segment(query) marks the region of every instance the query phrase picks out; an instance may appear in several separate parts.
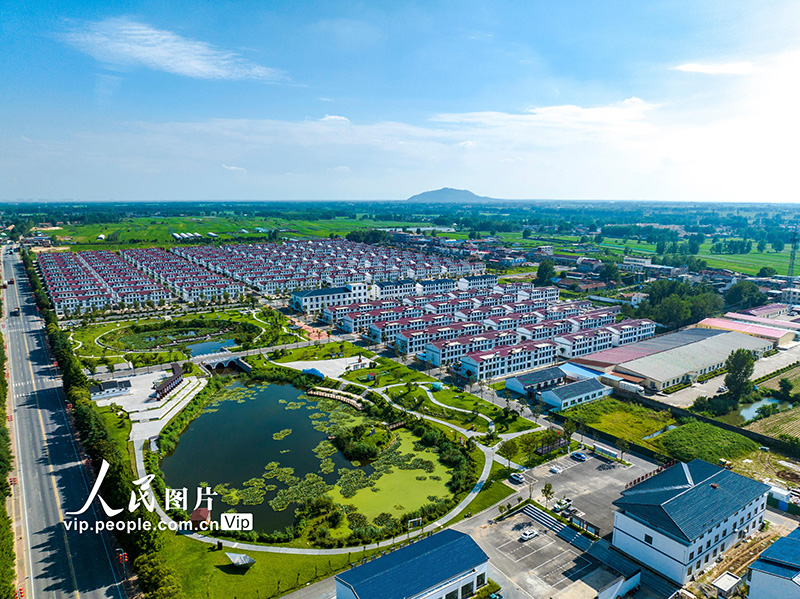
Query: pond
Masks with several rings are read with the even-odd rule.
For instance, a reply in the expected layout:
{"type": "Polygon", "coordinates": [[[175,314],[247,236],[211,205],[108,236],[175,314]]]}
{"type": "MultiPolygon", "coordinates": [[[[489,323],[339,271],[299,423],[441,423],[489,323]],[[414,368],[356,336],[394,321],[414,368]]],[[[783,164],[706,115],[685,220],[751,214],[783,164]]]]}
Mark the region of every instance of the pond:
{"type": "Polygon", "coordinates": [[[757,417],[757,412],[760,407],[772,404],[778,404],[781,410],[789,408],[792,404],[785,402],[781,402],[775,398],[764,398],[750,404],[739,404],[739,411],[735,411],[718,418],[718,419],[724,422],[738,426],[757,417]]]}
{"type": "Polygon", "coordinates": [[[223,348],[234,346],[236,342],[232,339],[220,339],[222,340],[209,341],[192,344],[186,346],[191,352],[192,356],[197,356],[221,352],[223,348]]]}
{"type": "MultiPolygon", "coordinates": [[[[336,482],[338,468],[354,468],[338,451],[329,456],[335,469],[327,474],[320,473],[320,460],[313,451],[318,444],[327,439],[327,433],[315,429],[316,419],[310,418],[310,408],[316,410],[316,403],[301,397],[302,391],[290,385],[276,384],[246,388],[237,382],[228,388],[243,394],[215,404],[195,419],[183,433],[174,452],[163,459],[161,466],[168,487],[189,489],[189,512],[193,508],[196,489],[200,482],[207,482],[212,487],[227,483],[232,488],[243,490],[245,482],[258,479],[278,488],[266,491],[263,502],[257,505],[247,505],[243,501],[234,506],[237,511],[254,513],[255,529],[269,532],[294,523],[294,504],[281,511],[274,510],[269,503],[286,484],[277,478],[263,479],[266,465],[278,461],[281,468],[293,468],[292,475],[301,479],[310,473],[317,473],[329,484],[336,482]]],[[[214,497],[214,519],[233,506],[214,497]]]]}

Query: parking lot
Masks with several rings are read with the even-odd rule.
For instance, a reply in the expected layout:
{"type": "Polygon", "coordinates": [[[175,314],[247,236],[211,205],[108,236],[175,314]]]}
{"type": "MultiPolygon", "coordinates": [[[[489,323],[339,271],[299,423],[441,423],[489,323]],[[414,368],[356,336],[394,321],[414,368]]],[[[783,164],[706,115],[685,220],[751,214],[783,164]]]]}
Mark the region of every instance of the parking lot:
{"type": "Polygon", "coordinates": [[[597,590],[615,579],[616,573],[606,568],[524,514],[520,513],[504,521],[492,524],[486,522],[468,531],[489,556],[491,568],[490,576],[502,586],[501,592],[506,599],[534,599],[564,596],[575,597],[594,597],[597,590]],[[535,538],[525,541],[520,540],[521,531],[532,527],[539,533],[535,538]]]}
{"type": "MultiPolygon", "coordinates": [[[[595,597],[597,591],[615,579],[618,574],[601,564],[522,512],[495,524],[492,520],[500,513],[494,509],[464,521],[455,527],[471,535],[489,556],[492,571],[489,575],[503,587],[502,594],[507,599],[574,599],[595,597]],[[539,535],[525,542],[520,539],[522,532],[530,528],[535,529],[539,535]]],[[[550,506],[558,499],[565,496],[571,498],[578,514],[600,528],[601,535],[610,537],[613,526],[614,507],[612,503],[628,483],[654,469],[656,465],[634,457],[625,456],[633,465],[627,466],[595,457],[587,451],[587,461],[581,462],[566,456],[538,467],[523,472],[524,483],[511,485],[519,490],[520,496],[528,498],[529,484],[533,481],[533,499],[544,504],[541,490],[546,481],[552,484],[555,494],[550,506]],[[557,474],[549,472],[552,465],[558,465],[562,470],[557,474]]],[[[512,504],[516,502],[515,495],[509,498],[512,504]]]]}
{"type": "Polygon", "coordinates": [[[658,465],[627,456],[625,460],[633,462],[631,466],[624,466],[618,463],[593,456],[591,452],[585,450],[588,460],[580,463],[568,455],[523,473],[525,482],[516,486],[524,497],[528,497],[530,482],[534,482],[533,499],[540,503],[545,503],[541,491],[545,483],[550,482],[555,494],[550,507],[559,499],[563,497],[571,498],[579,516],[584,518],[600,529],[600,536],[610,535],[613,528],[613,517],[615,509],[612,503],[628,483],[654,469],[658,465]],[[550,468],[556,464],[562,471],[557,474],[550,472],[550,468]]]}

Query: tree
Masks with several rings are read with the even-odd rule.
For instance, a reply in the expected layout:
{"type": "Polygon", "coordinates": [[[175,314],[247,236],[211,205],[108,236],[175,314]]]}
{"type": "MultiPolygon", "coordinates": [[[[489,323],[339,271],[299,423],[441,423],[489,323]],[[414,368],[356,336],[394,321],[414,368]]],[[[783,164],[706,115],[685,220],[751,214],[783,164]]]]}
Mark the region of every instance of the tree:
{"type": "Polygon", "coordinates": [[[549,502],[553,497],[555,493],[554,492],[551,482],[546,482],[543,487],[541,493],[545,500],[545,507],[547,507],[549,502]]]}
{"type": "MultiPolygon", "coordinates": [[[[769,278],[773,277],[777,273],[776,269],[768,266],[763,266],[757,274],[757,277],[762,278],[769,278]]],[[[759,242],[759,246],[760,244],[762,242],[759,242]]]]}
{"type": "Polygon", "coordinates": [[[760,292],[757,285],[750,281],[738,281],[735,285],[731,286],[725,294],[725,301],[728,306],[744,309],[764,304],[767,299],[766,295],[760,292]]]}
{"type": "Polygon", "coordinates": [[[752,353],[748,350],[740,348],[732,352],[726,361],[725,366],[727,373],[725,377],[725,384],[732,399],[739,401],[752,391],[752,383],[749,379],[753,372],[754,366],[754,359],[752,353]]]}
{"type": "Polygon", "coordinates": [[[518,449],[516,441],[513,439],[508,439],[501,444],[498,450],[498,454],[507,459],[509,470],[510,468],[511,458],[515,456],[518,449]]]}
{"type": "Polygon", "coordinates": [[[608,262],[603,264],[603,266],[600,271],[599,276],[600,279],[607,282],[615,281],[619,281],[621,277],[620,276],[619,270],[616,264],[612,262],[608,262]]]}
{"type": "Polygon", "coordinates": [[[779,382],[779,388],[776,394],[776,398],[783,402],[788,402],[792,401],[792,392],[793,386],[790,380],[786,378],[781,378],[779,382]]]}
{"type": "Polygon", "coordinates": [[[526,239],[530,238],[531,234],[531,229],[529,228],[525,228],[522,233],[523,240],[524,239],[526,239]]]}
{"type": "Polygon", "coordinates": [[[540,264],[537,271],[535,282],[536,286],[545,286],[550,284],[550,280],[555,276],[555,270],[553,261],[545,259],[540,264]]]}
{"type": "Polygon", "coordinates": [[[581,421],[578,424],[577,431],[579,435],[580,433],[581,439],[581,444],[585,443],[584,442],[584,436],[586,432],[586,426],[585,422],[581,421]]]}
{"type": "Polygon", "coordinates": [[[526,456],[527,458],[526,464],[530,464],[533,454],[537,448],[538,442],[534,434],[527,434],[516,438],[520,449],[526,456]]]}
{"type": "Polygon", "coordinates": [[[766,248],[767,243],[766,242],[766,241],[762,239],[757,244],[757,250],[759,253],[763,253],[766,248]]]}
{"type": "Polygon", "coordinates": [[[622,438],[618,438],[617,443],[616,441],[616,446],[620,453],[620,459],[623,459],[625,454],[630,451],[630,442],[622,438]]]}
{"type": "Polygon", "coordinates": [[[785,242],[781,239],[776,239],[771,243],[772,247],[775,252],[781,252],[784,250],[785,246],[785,242]]]}
{"type": "Polygon", "coordinates": [[[568,449],[573,434],[574,434],[577,429],[577,425],[573,420],[567,419],[562,425],[562,430],[563,428],[565,438],[567,442],[568,449]]]}
{"type": "Polygon", "coordinates": [[[662,255],[665,253],[666,249],[666,241],[662,240],[661,240],[657,242],[656,247],[656,252],[658,255],[662,255]]]}

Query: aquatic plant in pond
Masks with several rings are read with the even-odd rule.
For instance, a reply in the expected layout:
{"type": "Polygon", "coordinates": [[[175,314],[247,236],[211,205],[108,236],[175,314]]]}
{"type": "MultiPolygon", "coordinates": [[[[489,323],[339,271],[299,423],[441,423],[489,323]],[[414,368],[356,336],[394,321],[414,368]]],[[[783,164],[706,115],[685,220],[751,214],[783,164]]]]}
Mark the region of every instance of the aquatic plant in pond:
{"type": "MultiPolygon", "coordinates": [[[[172,453],[163,459],[162,468],[167,485],[173,488],[194,488],[199,480],[207,480],[219,494],[215,510],[224,511],[229,508],[254,514],[256,529],[266,531],[282,528],[294,523],[294,509],[287,509],[328,494],[353,498],[354,504],[363,502],[356,495],[360,489],[371,487],[370,502],[381,501],[383,487],[390,489],[383,511],[392,512],[398,484],[377,485],[378,480],[396,470],[417,470],[426,475],[434,470],[434,461],[412,450],[413,444],[409,441],[401,452],[397,434],[385,430],[379,422],[340,402],[304,396],[300,390],[286,385],[243,385],[236,382],[220,390],[197,418],[189,424],[172,453]],[[344,459],[327,437],[357,425],[364,425],[371,439],[384,439],[382,443],[389,444],[371,464],[358,467],[344,459]]],[[[447,493],[444,483],[438,476],[441,494],[447,493]]]]}

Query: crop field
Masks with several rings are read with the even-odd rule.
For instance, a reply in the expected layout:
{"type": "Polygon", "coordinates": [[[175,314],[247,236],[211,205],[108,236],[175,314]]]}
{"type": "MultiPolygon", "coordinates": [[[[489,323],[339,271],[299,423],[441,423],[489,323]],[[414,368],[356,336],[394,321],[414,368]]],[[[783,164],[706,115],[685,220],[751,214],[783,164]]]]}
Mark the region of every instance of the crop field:
{"type": "Polygon", "coordinates": [[[759,388],[765,388],[775,390],[779,389],[780,380],[784,378],[788,379],[792,383],[794,392],[797,392],[800,387],[800,366],[786,371],[758,384],[759,388]]]}
{"type": "Polygon", "coordinates": [[[642,442],[643,438],[677,423],[668,411],[659,412],[645,407],[620,401],[612,397],[607,397],[590,403],[565,410],[562,414],[577,422],[583,422],[597,429],[637,443],[642,442]]]}
{"type": "Polygon", "coordinates": [[[781,434],[787,434],[796,437],[800,437],[800,406],[793,408],[756,421],[745,427],[747,429],[777,438],[781,434]]]}
{"type": "Polygon", "coordinates": [[[209,231],[217,234],[220,242],[248,241],[262,238],[267,234],[255,231],[256,227],[269,230],[280,229],[282,237],[302,236],[327,237],[331,234],[343,236],[354,230],[376,228],[429,226],[429,223],[361,220],[357,214],[350,218],[338,218],[330,220],[309,221],[227,215],[190,218],[172,217],[145,217],[127,218],[117,223],[80,225],[66,225],[59,229],[49,232],[58,237],[69,237],[74,245],[71,249],[116,249],[157,244],[174,244],[172,233],[201,233],[207,240],[209,231]],[[96,238],[102,233],[107,238],[101,241],[96,238]],[[241,233],[242,228],[249,232],[241,233]]]}

